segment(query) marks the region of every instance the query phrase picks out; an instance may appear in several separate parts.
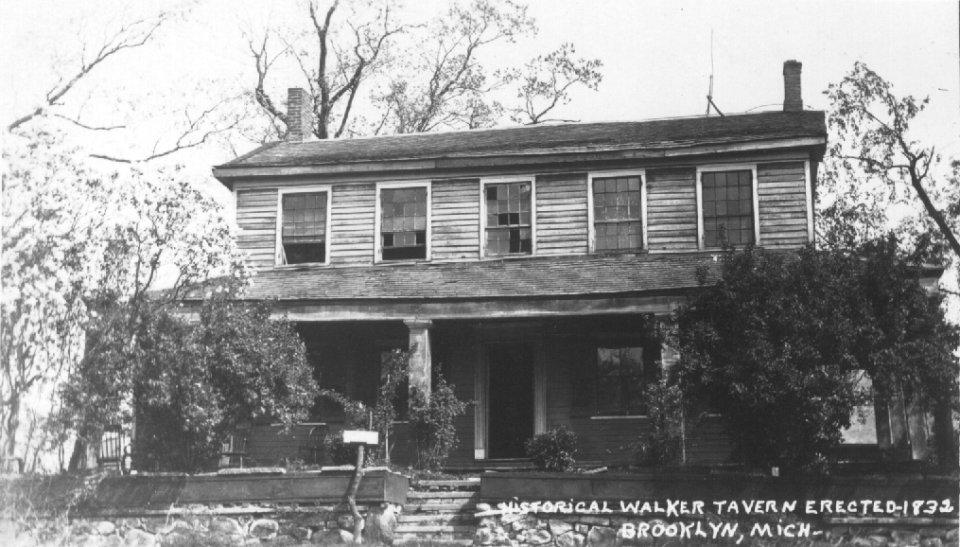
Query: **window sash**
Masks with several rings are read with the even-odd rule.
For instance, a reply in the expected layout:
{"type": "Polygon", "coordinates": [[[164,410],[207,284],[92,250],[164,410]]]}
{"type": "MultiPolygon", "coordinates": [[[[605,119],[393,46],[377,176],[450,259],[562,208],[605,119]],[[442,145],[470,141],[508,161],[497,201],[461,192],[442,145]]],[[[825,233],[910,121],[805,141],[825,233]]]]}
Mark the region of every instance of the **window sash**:
{"type": "Polygon", "coordinates": [[[489,256],[498,256],[516,254],[533,254],[533,234],[532,225],[533,221],[532,202],[533,185],[529,182],[513,182],[511,183],[493,183],[484,185],[484,213],[486,217],[485,242],[485,254],[489,256]]]}
{"type": "Polygon", "coordinates": [[[328,191],[285,192],[281,194],[280,229],[280,264],[324,263],[327,259],[326,236],[328,217],[328,191]]]}
{"type": "Polygon", "coordinates": [[[405,188],[381,188],[380,193],[380,238],[382,258],[386,260],[426,259],[428,191],[426,187],[407,187],[405,188]]]}
{"type": "Polygon", "coordinates": [[[592,187],[594,232],[594,247],[596,251],[634,249],[643,249],[642,210],[642,180],[640,175],[594,178],[592,187]]]}
{"type": "Polygon", "coordinates": [[[601,413],[632,414],[641,414],[645,412],[646,396],[646,379],[644,367],[643,346],[630,346],[628,347],[598,347],[596,354],[597,364],[596,369],[595,400],[597,411],[601,413]]]}
{"type": "Polygon", "coordinates": [[[707,248],[720,246],[724,235],[728,244],[739,245],[755,243],[754,209],[753,204],[753,174],[751,170],[732,170],[730,171],[712,171],[702,173],[701,183],[702,189],[702,209],[704,244],[707,248]]]}

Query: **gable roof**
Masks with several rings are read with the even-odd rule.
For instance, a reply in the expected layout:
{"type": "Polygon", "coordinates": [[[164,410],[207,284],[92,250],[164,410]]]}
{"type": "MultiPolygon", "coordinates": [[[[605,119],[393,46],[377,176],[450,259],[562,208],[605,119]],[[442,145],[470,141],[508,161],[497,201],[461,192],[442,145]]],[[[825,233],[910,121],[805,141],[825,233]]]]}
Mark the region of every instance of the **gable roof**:
{"type": "Polygon", "coordinates": [[[585,123],[525,126],[508,128],[437,133],[423,133],[377,137],[298,142],[281,141],[268,144],[215,168],[221,170],[251,167],[310,166],[364,162],[505,156],[610,151],[629,149],[679,149],[704,145],[746,143],[809,137],[825,139],[826,131],[823,111],[801,111],[729,115],[725,117],[696,117],[630,122],[585,123]]]}
{"type": "Polygon", "coordinates": [[[586,255],[495,260],[473,262],[398,264],[336,268],[312,266],[274,268],[260,271],[245,294],[244,299],[313,300],[462,300],[620,295],[647,292],[674,292],[698,286],[696,272],[700,266],[716,267],[713,254],[701,253],[667,254],[643,254],[586,255]]]}

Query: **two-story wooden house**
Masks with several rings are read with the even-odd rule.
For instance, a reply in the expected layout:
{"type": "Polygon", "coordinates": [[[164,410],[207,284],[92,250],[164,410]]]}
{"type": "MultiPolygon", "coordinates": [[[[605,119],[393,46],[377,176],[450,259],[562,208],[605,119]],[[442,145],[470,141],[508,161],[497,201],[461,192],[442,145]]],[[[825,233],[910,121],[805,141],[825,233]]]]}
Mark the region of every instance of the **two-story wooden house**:
{"type": "MultiPolygon", "coordinates": [[[[435,366],[456,386],[459,397],[475,403],[457,424],[460,446],[448,462],[453,466],[488,464],[523,457],[523,441],[537,433],[565,424],[581,438],[579,461],[622,462],[633,459],[629,446],[645,428],[644,388],[674,356],[654,332],[696,284],[696,269],[714,263],[724,233],[732,244],[791,250],[813,239],[813,186],[826,141],[824,112],[803,111],[800,93],[800,63],[788,61],[784,66],[784,111],[634,122],[584,123],[319,141],[309,139],[311,122],[307,93],[293,88],[289,95],[290,138],[261,147],[215,169],[215,176],[235,194],[240,244],[259,271],[246,298],[278,300],[277,310],[298,323],[323,385],[370,402],[376,394],[382,351],[411,347],[411,388],[430,389],[435,366]]],[[[716,424],[704,424],[687,436],[686,461],[706,463],[726,460],[729,446],[716,424]]],[[[252,459],[296,458],[297,435],[276,435],[277,428],[256,425],[248,450],[252,459]]],[[[336,424],[343,411],[323,402],[316,407],[317,423],[336,424]]]]}

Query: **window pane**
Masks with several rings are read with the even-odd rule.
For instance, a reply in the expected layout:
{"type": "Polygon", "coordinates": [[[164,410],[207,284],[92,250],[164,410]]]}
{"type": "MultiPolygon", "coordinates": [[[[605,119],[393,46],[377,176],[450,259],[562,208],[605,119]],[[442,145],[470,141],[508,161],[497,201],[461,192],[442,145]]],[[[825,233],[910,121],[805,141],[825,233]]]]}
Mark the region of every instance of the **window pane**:
{"type": "Polygon", "coordinates": [[[390,188],[381,190],[381,225],[382,259],[388,260],[426,259],[426,220],[427,206],[426,201],[427,189],[423,187],[415,188],[390,188]]]}
{"type": "Polygon", "coordinates": [[[530,226],[531,222],[531,183],[526,183],[488,184],[485,191],[486,202],[487,228],[485,253],[489,255],[514,254],[526,254],[532,251],[531,231],[527,229],[515,229],[530,226]]]}
{"type": "Polygon", "coordinates": [[[282,199],[281,242],[283,250],[284,263],[291,264],[325,262],[326,205],[327,197],[325,192],[285,194],[282,199]]]}
{"type": "Polygon", "coordinates": [[[725,236],[727,243],[737,245],[745,245],[753,242],[752,222],[753,207],[752,202],[752,172],[748,170],[726,172],[704,173],[702,177],[703,190],[702,195],[704,234],[704,242],[706,246],[719,246],[725,236]]]}

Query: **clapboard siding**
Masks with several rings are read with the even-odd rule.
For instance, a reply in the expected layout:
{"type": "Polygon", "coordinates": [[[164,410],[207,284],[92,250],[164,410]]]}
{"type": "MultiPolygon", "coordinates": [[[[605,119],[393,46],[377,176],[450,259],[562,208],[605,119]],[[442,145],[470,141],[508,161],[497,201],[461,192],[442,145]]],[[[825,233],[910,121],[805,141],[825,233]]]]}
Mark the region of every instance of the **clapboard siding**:
{"type": "Polygon", "coordinates": [[[761,236],[760,240],[762,246],[799,246],[808,243],[807,207],[806,199],[805,165],[802,161],[787,163],[763,164],[757,166],[759,214],[761,236]]]}
{"type": "Polygon", "coordinates": [[[698,248],[697,232],[696,171],[691,169],[674,170],[648,171],[646,185],[647,191],[648,245],[651,250],[694,250],[698,248]]]}
{"type": "Polygon", "coordinates": [[[587,175],[582,173],[544,176],[538,176],[536,184],[536,246],[538,255],[583,254],[587,252],[588,238],[587,193],[587,175]]]}
{"type": "Polygon", "coordinates": [[[433,181],[431,192],[432,209],[431,216],[431,255],[432,260],[474,259],[479,257],[479,209],[480,183],[478,179],[467,180],[433,181]]]}
{"type": "Polygon", "coordinates": [[[236,204],[238,232],[237,237],[237,243],[239,248],[247,253],[249,263],[254,267],[269,267],[275,265],[275,253],[278,192],[276,188],[238,191],[236,204]]]}
{"type": "Polygon", "coordinates": [[[330,250],[330,263],[336,265],[372,264],[374,253],[374,227],[376,188],[374,184],[363,184],[361,185],[334,185],[332,191],[330,250]]]}

